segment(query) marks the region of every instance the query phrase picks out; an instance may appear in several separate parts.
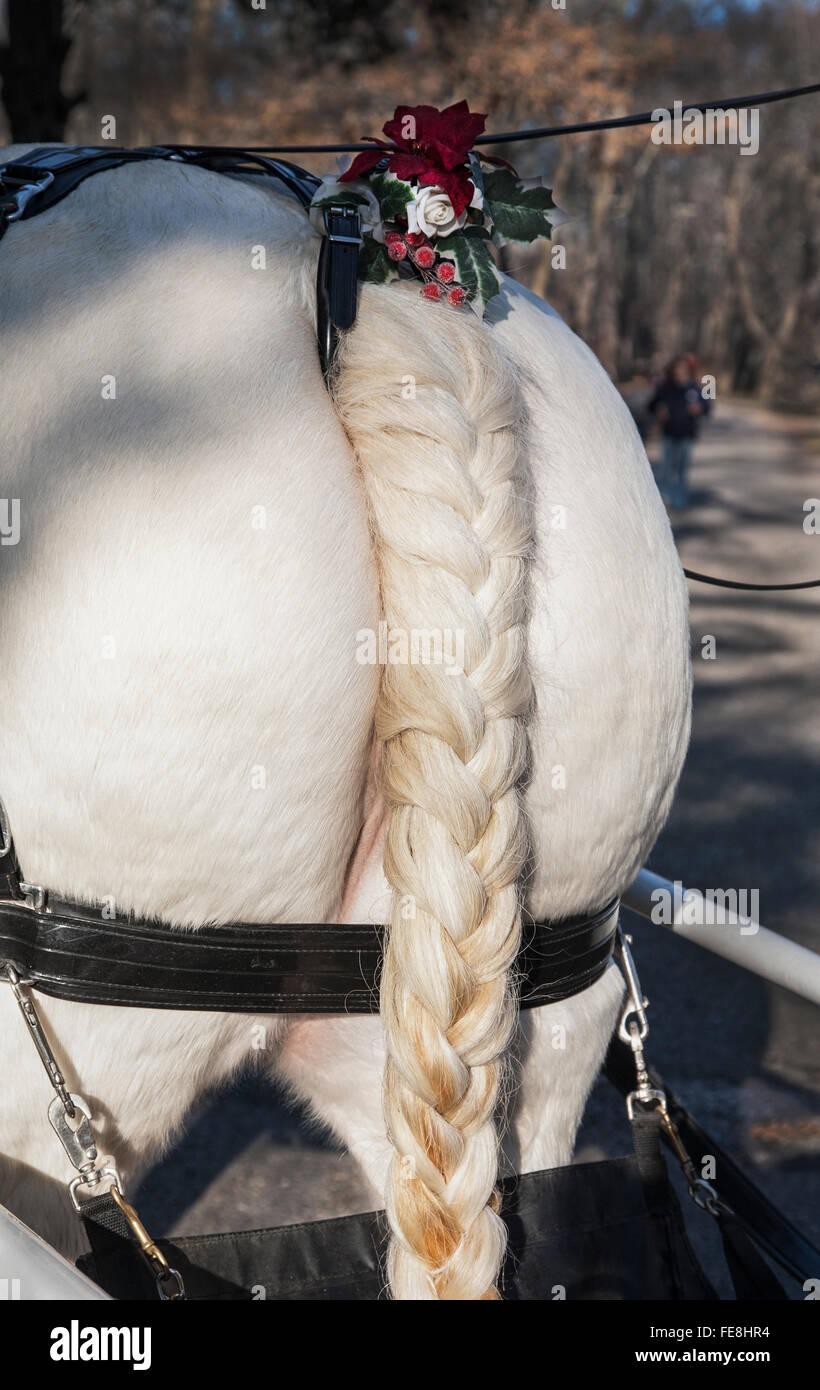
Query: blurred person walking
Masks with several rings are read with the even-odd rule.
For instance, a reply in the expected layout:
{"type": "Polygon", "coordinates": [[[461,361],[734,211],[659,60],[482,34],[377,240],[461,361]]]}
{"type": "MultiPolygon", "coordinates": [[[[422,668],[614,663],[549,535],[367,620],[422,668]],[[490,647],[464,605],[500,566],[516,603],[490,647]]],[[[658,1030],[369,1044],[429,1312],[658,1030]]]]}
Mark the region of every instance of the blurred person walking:
{"type": "Polygon", "coordinates": [[[660,424],[662,432],[662,453],[658,477],[658,486],[665,501],[673,508],[685,508],[689,503],[688,478],[694,440],[697,436],[699,420],[706,412],[706,404],[692,375],[689,357],[681,355],[671,361],[647,408],[660,424]]]}

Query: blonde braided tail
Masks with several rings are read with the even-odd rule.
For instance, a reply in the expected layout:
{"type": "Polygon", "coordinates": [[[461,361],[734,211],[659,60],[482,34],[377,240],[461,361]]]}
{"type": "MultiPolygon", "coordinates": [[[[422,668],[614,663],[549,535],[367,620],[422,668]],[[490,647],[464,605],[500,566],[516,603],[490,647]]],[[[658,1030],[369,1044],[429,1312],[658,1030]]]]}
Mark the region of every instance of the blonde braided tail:
{"type": "Polygon", "coordinates": [[[526,762],[525,720],[532,692],[525,662],[525,578],[530,536],[519,471],[521,400],[514,369],[472,313],[425,302],[414,287],[363,288],[358,322],[344,346],[334,394],[359,461],[370,507],[387,632],[441,631],[449,651],[463,642],[463,671],[441,661],[388,663],[384,671],[375,732],[384,744],[383,791],[393,811],[383,867],[395,894],[381,987],[381,1013],[386,1034],[385,1113],[394,1154],[386,1201],[392,1233],[388,1277],[397,1299],[493,1300],[505,1245],[505,1227],[497,1213],[498,1137],[495,1120],[516,1006],[509,980],[520,940],[519,880],[527,846],[518,784],[526,762]]]}

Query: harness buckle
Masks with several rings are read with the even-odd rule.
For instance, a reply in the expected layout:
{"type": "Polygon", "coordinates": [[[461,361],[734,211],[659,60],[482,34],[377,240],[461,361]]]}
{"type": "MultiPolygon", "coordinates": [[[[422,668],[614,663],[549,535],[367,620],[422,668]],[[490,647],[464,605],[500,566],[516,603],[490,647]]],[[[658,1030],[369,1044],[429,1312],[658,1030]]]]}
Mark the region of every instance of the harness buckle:
{"type": "Polygon", "coordinates": [[[364,243],[361,233],[361,219],[358,206],[349,204],[333,203],[324,209],[325,235],[330,242],[354,244],[360,246],[364,243]]]}
{"type": "Polygon", "coordinates": [[[15,210],[11,212],[5,211],[6,222],[13,222],[21,218],[29,201],[50,186],[54,181],[54,172],[39,169],[35,166],[20,162],[7,165],[0,172],[0,185],[19,184],[17,188],[9,189],[10,199],[13,203],[15,210]]]}
{"type": "Polygon", "coordinates": [[[18,883],[25,900],[27,906],[36,911],[41,911],[45,909],[47,893],[45,888],[40,885],[34,884],[19,880],[18,883]]]}

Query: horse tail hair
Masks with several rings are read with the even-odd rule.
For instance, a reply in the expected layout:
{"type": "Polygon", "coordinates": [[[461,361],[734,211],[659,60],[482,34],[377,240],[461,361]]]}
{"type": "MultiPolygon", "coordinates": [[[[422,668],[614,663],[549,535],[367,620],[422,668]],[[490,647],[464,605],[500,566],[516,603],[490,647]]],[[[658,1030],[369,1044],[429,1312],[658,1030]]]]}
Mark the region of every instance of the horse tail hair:
{"type": "Polygon", "coordinates": [[[381,982],[380,1007],[386,1038],[384,1108],[393,1153],[386,1200],[391,1230],[388,1275],[395,1299],[495,1300],[506,1235],[496,1187],[500,1141],[495,1119],[505,1092],[506,1056],[516,1018],[513,973],[521,935],[520,886],[527,845],[520,784],[527,760],[526,722],[532,694],[525,654],[526,582],[531,536],[521,477],[522,405],[515,368],[473,313],[423,300],[415,286],[363,287],[358,322],[343,344],[333,391],[359,463],[371,517],[384,621],[408,642],[417,634],[449,648],[442,659],[388,661],[383,670],[375,732],[382,745],[382,790],[391,812],[383,866],[394,895],[381,982]]]}

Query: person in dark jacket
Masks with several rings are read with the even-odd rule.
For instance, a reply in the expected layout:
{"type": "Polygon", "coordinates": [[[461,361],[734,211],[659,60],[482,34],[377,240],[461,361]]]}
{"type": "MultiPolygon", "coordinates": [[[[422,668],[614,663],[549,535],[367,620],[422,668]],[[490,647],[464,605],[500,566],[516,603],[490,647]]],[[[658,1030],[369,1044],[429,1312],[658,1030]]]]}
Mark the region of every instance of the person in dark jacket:
{"type": "Polygon", "coordinates": [[[704,414],[704,403],[697,385],[692,379],[687,359],[681,355],[670,363],[647,409],[660,422],[663,438],[662,456],[659,473],[659,487],[664,498],[672,507],[681,508],[688,506],[688,471],[691,463],[692,447],[697,434],[700,417],[704,414]]]}

